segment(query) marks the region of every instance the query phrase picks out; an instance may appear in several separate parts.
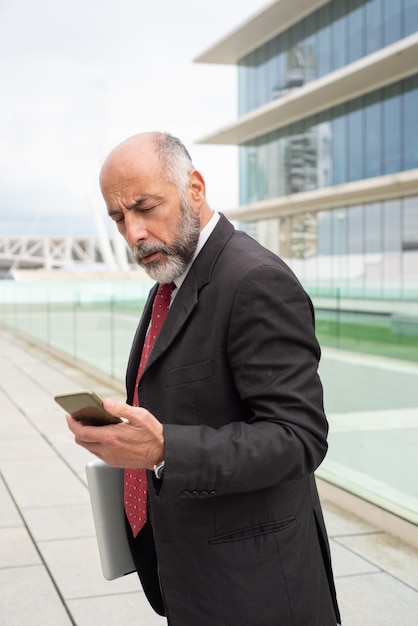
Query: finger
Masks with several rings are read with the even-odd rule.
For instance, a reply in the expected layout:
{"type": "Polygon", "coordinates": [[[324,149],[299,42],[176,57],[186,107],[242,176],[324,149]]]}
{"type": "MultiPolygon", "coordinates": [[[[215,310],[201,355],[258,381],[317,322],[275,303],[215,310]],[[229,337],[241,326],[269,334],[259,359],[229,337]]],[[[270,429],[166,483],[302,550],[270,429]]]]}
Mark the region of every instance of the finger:
{"type": "Polygon", "coordinates": [[[70,414],[66,414],[67,423],[69,428],[74,435],[76,442],[82,445],[85,443],[101,443],[100,439],[100,429],[96,426],[88,426],[83,424],[79,421],[74,419],[70,414]]]}
{"type": "Polygon", "coordinates": [[[67,423],[67,424],[69,428],[74,435],[76,430],[78,430],[79,426],[78,422],[68,413],[66,413],[65,416],[67,423]]]}
{"type": "Polygon", "coordinates": [[[103,405],[104,409],[112,415],[128,420],[129,422],[133,422],[137,421],[139,416],[137,407],[133,407],[123,402],[120,402],[112,398],[104,398],[103,405]]]}

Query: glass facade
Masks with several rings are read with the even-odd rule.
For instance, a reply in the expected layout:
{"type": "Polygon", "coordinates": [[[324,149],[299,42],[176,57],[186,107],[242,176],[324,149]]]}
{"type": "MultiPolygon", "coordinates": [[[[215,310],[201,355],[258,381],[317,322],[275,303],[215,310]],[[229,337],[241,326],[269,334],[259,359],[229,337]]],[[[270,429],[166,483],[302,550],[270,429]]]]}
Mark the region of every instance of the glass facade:
{"type": "Polygon", "coordinates": [[[304,119],[260,137],[240,146],[240,203],[244,204],[285,195],[418,168],[418,74],[304,119]]]}
{"type": "Polygon", "coordinates": [[[338,289],[341,296],[348,297],[376,299],[416,299],[418,295],[418,196],[408,198],[347,207],[257,221],[251,224],[250,232],[265,245],[281,256],[292,267],[311,294],[331,295],[338,289]]]}
{"type": "Polygon", "coordinates": [[[239,60],[239,115],[243,114],[284,95],[290,91],[321,77],[413,33],[418,30],[418,0],[333,0],[320,8],[247,55],[239,60]]]}
{"type": "MultiPolygon", "coordinates": [[[[392,83],[359,96],[347,92],[342,103],[311,115],[308,103],[304,117],[240,145],[240,205],[246,205],[314,190],[329,189],[316,195],[315,209],[298,210],[297,203],[280,202],[274,217],[239,223],[241,228],[284,259],[295,272],[314,301],[317,337],[325,349],[319,370],[324,384],[326,409],[330,424],[329,451],[318,473],[321,477],[418,525],[418,488],[400,468],[408,467],[416,475],[418,337],[418,64],[415,75],[400,80],[393,75],[392,83]],[[333,186],[351,183],[352,192],[362,191],[357,182],[410,170],[408,186],[401,183],[398,192],[375,189],[378,201],[342,206],[343,200],[332,202],[333,186]]],[[[418,0],[332,0],[239,60],[239,110],[241,115],[362,58],[382,48],[418,31],[418,0]]]]}

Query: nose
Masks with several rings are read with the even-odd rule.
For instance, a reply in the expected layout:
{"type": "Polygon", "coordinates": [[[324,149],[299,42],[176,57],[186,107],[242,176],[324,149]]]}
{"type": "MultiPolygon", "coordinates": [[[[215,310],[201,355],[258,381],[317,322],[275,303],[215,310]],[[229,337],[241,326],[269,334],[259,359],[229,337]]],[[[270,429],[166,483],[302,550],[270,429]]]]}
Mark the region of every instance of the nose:
{"type": "Polygon", "coordinates": [[[129,246],[132,247],[148,239],[148,232],[143,222],[139,216],[134,214],[128,213],[130,214],[125,215],[125,238],[129,246]]]}

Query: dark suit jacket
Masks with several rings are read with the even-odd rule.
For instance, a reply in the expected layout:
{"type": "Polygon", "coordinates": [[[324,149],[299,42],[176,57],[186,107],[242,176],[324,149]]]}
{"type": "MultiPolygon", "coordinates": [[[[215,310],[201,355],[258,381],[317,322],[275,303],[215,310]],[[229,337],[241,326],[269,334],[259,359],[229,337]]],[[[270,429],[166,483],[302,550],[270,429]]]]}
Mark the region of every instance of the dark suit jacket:
{"type": "MultiPolygon", "coordinates": [[[[322,389],[317,373],[320,351],[315,337],[312,304],[293,273],[281,259],[238,230],[222,217],[192,266],[171,307],[139,384],[139,402],[164,423],[165,451],[165,472],[161,483],[149,472],[149,515],[155,543],[159,575],[171,626],[334,626],[339,621],[327,538],[313,474],[326,453],[327,422],[323,412],[322,389]]],[[[135,337],[127,371],[128,400],[131,404],[141,348],[151,312],[153,288],[135,337]]],[[[142,577],[146,594],[155,598],[149,560],[144,558],[142,577]]],[[[149,531],[143,538],[149,544],[149,531]]]]}

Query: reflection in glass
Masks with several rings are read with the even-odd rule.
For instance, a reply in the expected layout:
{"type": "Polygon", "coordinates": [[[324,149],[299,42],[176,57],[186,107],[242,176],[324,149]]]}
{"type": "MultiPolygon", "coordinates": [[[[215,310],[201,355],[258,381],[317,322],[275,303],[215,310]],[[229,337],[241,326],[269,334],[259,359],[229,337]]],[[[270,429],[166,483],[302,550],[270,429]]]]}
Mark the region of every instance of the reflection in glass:
{"type": "Polygon", "coordinates": [[[333,69],[331,51],[331,38],[332,34],[331,25],[331,12],[330,5],[328,2],[318,10],[318,28],[316,38],[317,77],[317,79],[329,73],[333,69]]]}
{"type": "Polygon", "coordinates": [[[302,120],[262,136],[241,147],[244,161],[241,180],[248,176],[246,192],[240,199],[243,204],[254,201],[383,175],[418,168],[418,79],[417,75],[302,120]],[[269,181],[265,170],[271,171],[270,158],[271,153],[278,159],[275,181],[269,181]]]}
{"type": "Polygon", "coordinates": [[[405,80],[405,91],[403,95],[403,155],[404,159],[403,164],[403,169],[411,169],[417,167],[418,161],[418,75],[405,80]]]}
{"type": "Polygon", "coordinates": [[[382,231],[381,206],[380,202],[366,205],[365,210],[365,284],[366,292],[375,296],[381,296],[382,282],[382,231]]]}
{"type": "Polygon", "coordinates": [[[346,126],[345,105],[340,105],[334,109],[332,123],[332,140],[333,144],[332,149],[333,179],[333,184],[340,184],[346,182],[347,178],[346,177],[346,126]]]}
{"type": "Polygon", "coordinates": [[[369,54],[381,48],[382,46],[382,31],[381,27],[382,19],[382,5],[381,0],[369,0],[365,6],[365,53],[369,54]]]}
{"type": "Polygon", "coordinates": [[[402,166],[401,151],[402,134],[401,129],[401,100],[399,96],[400,92],[400,84],[398,83],[384,88],[383,115],[383,174],[387,174],[400,171],[402,166]]]}
{"type": "Polygon", "coordinates": [[[363,159],[364,151],[363,140],[364,136],[363,123],[363,109],[359,106],[360,104],[359,99],[348,104],[347,125],[348,159],[348,181],[354,181],[363,178],[363,159]]]}
{"type": "Polygon", "coordinates": [[[320,289],[329,294],[337,289],[347,297],[379,298],[418,298],[418,196],[408,198],[348,207],[342,207],[316,212],[308,212],[295,215],[283,215],[272,219],[241,223],[240,227],[288,262],[296,274],[309,289],[320,289]]]}
{"type": "Polygon", "coordinates": [[[403,0],[383,0],[383,37],[385,46],[395,42],[401,38],[402,1],[403,0]]]}
{"type": "Polygon", "coordinates": [[[350,11],[347,18],[348,20],[348,62],[351,63],[364,56],[364,32],[363,23],[364,15],[363,0],[349,0],[350,11]]]}
{"type": "Polygon", "coordinates": [[[379,92],[375,92],[366,96],[365,100],[366,104],[365,111],[365,177],[368,178],[380,175],[382,170],[381,165],[381,138],[382,134],[381,121],[381,104],[379,96],[379,92]]]}
{"type": "Polygon", "coordinates": [[[418,29],[418,0],[404,0],[403,15],[403,36],[407,36],[417,31],[418,29]]]}
{"type": "Polygon", "coordinates": [[[402,256],[401,252],[402,246],[402,218],[401,201],[397,200],[391,200],[383,202],[383,266],[384,288],[384,295],[388,297],[396,298],[401,296],[403,279],[402,274],[402,256]]]}

